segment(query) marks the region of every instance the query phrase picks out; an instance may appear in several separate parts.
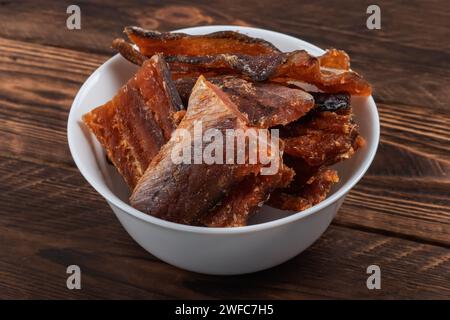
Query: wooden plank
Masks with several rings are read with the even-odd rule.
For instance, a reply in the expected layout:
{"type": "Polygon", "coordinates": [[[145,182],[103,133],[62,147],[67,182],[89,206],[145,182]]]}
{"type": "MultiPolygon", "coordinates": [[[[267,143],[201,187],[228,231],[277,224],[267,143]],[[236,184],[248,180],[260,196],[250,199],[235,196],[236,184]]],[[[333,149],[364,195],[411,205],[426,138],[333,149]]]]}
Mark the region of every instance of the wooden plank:
{"type": "Polygon", "coordinates": [[[45,165],[12,159],[0,158],[0,201],[3,205],[0,221],[0,290],[4,298],[235,298],[237,289],[241,298],[283,298],[287,299],[312,298],[450,298],[450,254],[447,248],[420,243],[336,226],[332,226],[320,240],[303,254],[289,262],[273,269],[251,275],[230,277],[218,277],[195,274],[172,267],[156,259],[137,246],[121,227],[105,202],[83,182],[83,178],[72,168],[53,168],[45,165]],[[382,272],[382,290],[375,291],[366,289],[366,267],[372,264],[380,265],[382,272]],[[65,286],[67,265],[78,264],[82,271],[82,290],[67,290],[65,286]]]}
{"type": "Polygon", "coordinates": [[[38,4],[32,1],[8,2],[2,4],[1,36],[12,39],[24,39],[39,43],[82,49],[92,48],[100,52],[107,52],[107,47],[110,42],[111,33],[120,36],[124,25],[132,23],[141,25],[147,28],[160,29],[164,31],[197,25],[215,24],[260,25],[271,26],[282,31],[317,39],[330,39],[337,44],[341,36],[346,41],[348,35],[371,42],[407,46],[413,48],[436,50],[450,53],[450,44],[444,41],[447,37],[449,28],[449,3],[441,0],[424,1],[414,0],[407,4],[383,0],[376,3],[381,7],[382,18],[382,29],[374,32],[366,28],[366,8],[373,3],[367,0],[356,3],[350,0],[346,0],[335,3],[324,0],[316,0],[313,4],[306,1],[281,1],[275,2],[251,0],[244,2],[237,2],[231,5],[225,0],[216,0],[213,7],[208,0],[199,0],[194,4],[190,1],[164,1],[120,0],[112,2],[78,1],[82,15],[82,28],[88,32],[89,36],[80,36],[80,31],[67,32],[66,23],[66,8],[72,3],[68,0],[55,2],[48,0],[44,0],[38,4]],[[32,28],[37,25],[45,25],[47,28],[32,28]]]}
{"type": "Polygon", "coordinates": [[[296,36],[323,47],[337,47],[347,50],[351,55],[354,68],[364,74],[375,86],[375,97],[380,101],[414,105],[426,105],[430,108],[447,109],[450,102],[450,93],[446,89],[450,84],[450,76],[447,71],[450,66],[450,46],[446,40],[450,30],[450,12],[449,3],[444,1],[412,1],[407,5],[401,2],[383,1],[377,2],[382,10],[382,29],[374,31],[366,28],[366,9],[370,1],[356,2],[349,0],[336,2],[318,1],[312,3],[295,1],[263,2],[253,0],[229,5],[228,1],[220,0],[211,5],[209,1],[199,1],[194,5],[189,1],[116,1],[112,3],[79,2],[82,13],[82,30],[70,31],[65,28],[66,8],[72,2],[44,0],[38,4],[32,1],[8,2],[2,6],[0,17],[0,36],[7,38],[111,55],[110,43],[112,39],[120,35],[124,25],[135,24],[166,31],[189,26],[212,24],[242,24],[271,29],[296,36]],[[40,25],[46,28],[35,28],[40,25]]]}
{"type": "Polygon", "coordinates": [[[0,131],[3,138],[0,147],[0,153],[5,153],[46,162],[73,165],[67,146],[66,128],[68,113],[74,97],[84,81],[107,57],[97,55],[81,53],[71,50],[32,44],[12,40],[0,39],[0,71],[2,78],[0,85],[0,131]]]}
{"type": "MultiPolygon", "coordinates": [[[[414,106],[402,104],[395,104],[391,103],[387,105],[382,103],[378,103],[377,108],[380,114],[381,120],[381,141],[382,145],[398,146],[403,151],[408,152],[420,157],[425,157],[431,160],[435,160],[439,162],[450,163],[450,144],[450,117],[448,112],[440,112],[431,108],[427,105],[419,106],[414,106]]],[[[406,161],[402,165],[408,164],[412,165],[406,161]]]]}
{"type": "Polygon", "coordinates": [[[427,178],[382,177],[369,175],[349,193],[334,223],[339,225],[346,226],[399,236],[421,242],[426,242],[450,246],[450,209],[448,195],[448,191],[450,187],[450,181],[441,181],[437,179],[427,178]]]}
{"type": "Polygon", "coordinates": [[[450,188],[450,179],[448,175],[450,171],[450,131],[450,118],[448,114],[431,111],[424,107],[415,107],[404,105],[388,105],[379,103],[378,108],[381,118],[381,142],[375,160],[363,180],[351,191],[335,221],[336,224],[385,232],[391,232],[399,236],[424,241],[436,242],[448,246],[450,242],[450,200],[448,192],[450,188]]]}

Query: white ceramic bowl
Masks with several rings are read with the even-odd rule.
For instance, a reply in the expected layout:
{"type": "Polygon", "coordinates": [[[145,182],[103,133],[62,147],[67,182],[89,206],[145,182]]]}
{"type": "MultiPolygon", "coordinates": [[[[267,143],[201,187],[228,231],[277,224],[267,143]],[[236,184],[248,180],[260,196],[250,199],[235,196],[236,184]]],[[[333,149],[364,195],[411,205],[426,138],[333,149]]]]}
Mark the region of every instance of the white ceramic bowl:
{"type": "MultiPolygon", "coordinates": [[[[119,55],[115,55],[96,70],[82,86],[73,103],[68,120],[68,141],[73,158],[83,176],[106,200],[121,223],[134,240],[149,252],[164,261],[181,268],[202,273],[224,275],[249,273],[276,266],[299,254],[317,240],[327,228],[334,217],[348,192],[362,177],[373,160],[379,140],[379,118],[373,98],[352,98],[356,122],[368,144],[349,160],[336,165],[340,180],[326,200],[315,206],[302,212],[295,213],[278,210],[265,206],[250,222],[249,226],[233,228],[211,228],[190,226],[173,223],[145,214],[131,207],[128,201],[129,191],[125,184],[112,166],[106,162],[104,151],[95,138],[81,122],[82,115],[113,97],[116,92],[136,71],[136,67],[124,59],[119,55]]],[[[304,41],[279,33],[255,28],[231,26],[208,26],[176,30],[192,34],[203,34],[221,30],[233,30],[270,41],[281,50],[288,51],[304,49],[315,55],[321,55],[324,51],[304,41]]]]}

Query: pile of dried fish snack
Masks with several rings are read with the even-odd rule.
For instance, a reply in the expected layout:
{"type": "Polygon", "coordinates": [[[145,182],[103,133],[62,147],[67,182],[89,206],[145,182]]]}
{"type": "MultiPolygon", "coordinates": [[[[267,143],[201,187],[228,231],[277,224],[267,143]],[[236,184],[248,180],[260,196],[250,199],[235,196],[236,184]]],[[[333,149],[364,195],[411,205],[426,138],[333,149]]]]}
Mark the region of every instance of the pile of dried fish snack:
{"type": "Polygon", "coordinates": [[[124,31],[131,43],[123,39],[115,39],[112,45],[123,57],[140,67],[136,73],[109,102],[84,115],[83,120],[106,150],[109,160],[113,163],[132,191],[130,202],[132,206],[148,214],[174,222],[192,225],[215,227],[234,227],[246,225],[250,216],[256,213],[263,204],[285,210],[299,211],[304,210],[324,200],[332,187],[339,180],[338,173],[329,166],[350,158],[365,144],[352,118],[351,95],[368,96],[372,93],[370,84],[350,68],[350,58],[344,51],[331,49],[321,56],[315,57],[302,50],[282,52],[269,42],[232,31],[224,31],[203,35],[189,35],[181,33],[165,33],[144,30],[138,27],[126,27],[124,31]],[[280,164],[276,174],[261,175],[262,164],[197,164],[175,163],[170,154],[194,142],[175,134],[180,128],[192,133],[197,121],[201,121],[205,127],[219,130],[238,129],[245,133],[257,128],[264,131],[279,129],[281,151],[276,156],[280,164]]]}

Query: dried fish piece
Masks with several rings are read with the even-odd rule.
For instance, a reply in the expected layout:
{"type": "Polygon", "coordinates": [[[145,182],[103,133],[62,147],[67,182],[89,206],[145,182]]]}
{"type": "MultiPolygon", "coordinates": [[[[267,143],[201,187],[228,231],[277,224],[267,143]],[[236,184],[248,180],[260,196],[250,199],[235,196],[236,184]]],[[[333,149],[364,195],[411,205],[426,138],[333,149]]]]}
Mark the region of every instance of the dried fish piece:
{"type": "MultiPolygon", "coordinates": [[[[305,115],[314,106],[314,101],[311,95],[302,90],[290,88],[278,84],[270,83],[262,83],[250,82],[237,77],[227,76],[219,77],[208,77],[208,81],[220,87],[230,98],[236,105],[241,112],[247,115],[251,125],[261,128],[266,128],[273,127],[277,125],[285,125],[305,115]]],[[[193,78],[181,78],[174,81],[176,87],[183,102],[188,101],[195,79],[193,78]]]]}
{"type": "Polygon", "coordinates": [[[171,64],[171,69],[180,74],[183,69],[186,74],[195,74],[197,68],[200,70],[205,69],[216,74],[226,75],[235,74],[241,74],[249,78],[254,81],[263,81],[268,79],[279,67],[286,59],[286,55],[281,53],[277,54],[254,56],[239,54],[227,54],[206,55],[198,56],[185,56],[181,55],[173,56],[165,56],[166,61],[171,64]]]}
{"type": "Polygon", "coordinates": [[[243,180],[239,185],[234,188],[221,204],[199,219],[201,225],[212,227],[234,227],[246,225],[249,218],[254,213],[268,200],[270,193],[276,189],[286,187],[292,181],[294,174],[293,170],[283,165],[276,175],[260,175],[256,176],[252,175],[243,180]]]}
{"type": "Polygon", "coordinates": [[[351,157],[364,143],[364,139],[359,135],[357,126],[351,119],[352,114],[351,108],[347,107],[333,112],[322,112],[316,108],[305,117],[280,129],[285,146],[284,163],[295,170],[295,176],[289,187],[282,189],[278,189],[273,192],[269,201],[269,205],[281,209],[299,211],[304,210],[320,202],[325,199],[333,184],[339,181],[337,172],[326,167],[337,162],[351,157]]]}
{"type": "MultiPolygon", "coordinates": [[[[372,91],[370,84],[354,71],[343,69],[338,69],[322,66],[320,62],[321,57],[314,57],[303,50],[298,50],[286,54],[286,59],[269,78],[273,81],[287,83],[291,80],[297,80],[312,84],[324,91],[330,93],[342,92],[344,91],[354,95],[369,96],[372,91]]],[[[325,65],[330,62],[325,59],[325,65]]]]}
{"type": "MultiPolygon", "coordinates": [[[[299,81],[311,84],[328,93],[347,92],[354,95],[369,96],[372,90],[370,84],[354,71],[350,70],[330,68],[321,66],[320,61],[321,57],[314,57],[303,50],[298,50],[293,52],[254,56],[235,54],[226,54],[195,56],[167,56],[166,59],[172,65],[178,65],[178,69],[184,69],[184,74],[196,74],[196,68],[202,68],[208,70],[214,74],[219,74],[218,68],[221,74],[240,74],[254,81],[263,81],[268,80],[281,83],[287,85],[299,81]]],[[[325,63],[333,64],[325,58],[325,63]]]]}
{"type": "Polygon", "coordinates": [[[172,132],[176,127],[172,117],[174,113],[183,108],[181,101],[171,79],[167,66],[162,57],[156,55],[146,61],[133,77],[122,87],[112,100],[84,115],[83,120],[106,150],[108,156],[132,190],[143,174],[151,160],[170,137],[172,132]]]}
{"type": "Polygon", "coordinates": [[[350,68],[350,58],[346,52],[345,51],[332,48],[333,49],[328,49],[322,56],[318,57],[321,68],[322,67],[338,69],[349,70],[350,68]]]}
{"type": "MultiPolygon", "coordinates": [[[[230,74],[234,74],[238,75],[240,72],[230,69],[229,67],[225,68],[218,68],[220,67],[210,68],[176,61],[170,62],[170,68],[171,74],[173,79],[186,78],[190,78],[194,79],[191,88],[192,89],[193,84],[200,75],[211,77],[230,74]]],[[[140,66],[148,58],[139,51],[134,48],[131,44],[120,38],[118,38],[112,41],[112,48],[121,54],[124,58],[132,63],[140,66]]]]}
{"type": "Polygon", "coordinates": [[[314,106],[314,101],[311,95],[302,90],[289,88],[272,83],[256,83],[237,78],[226,77],[223,82],[219,84],[222,89],[238,107],[241,112],[245,113],[248,117],[251,125],[263,128],[269,128],[278,125],[285,125],[302,117],[314,106]]]}
{"type": "Polygon", "coordinates": [[[190,56],[211,55],[225,53],[231,54],[262,55],[281,52],[269,42],[261,39],[255,38],[233,31],[221,31],[203,35],[190,35],[183,33],[162,33],[157,31],[147,30],[137,27],[129,26],[123,29],[131,41],[138,45],[142,53],[147,56],[151,56],[157,53],[161,53],[165,55],[185,55],[190,56]]]}
{"type": "MultiPolygon", "coordinates": [[[[179,153],[183,150],[193,148],[195,153],[195,145],[204,144],[202,137],[196,137],[194,131],[196,123],[201,123],[204,131],[214,129],[224,132],[228,129],[240,129],[245,133],[249,133],[248,120],[219,88],[206,81],[204,77],[200,77],[193,89],[189,102],[189,106],[185,115],[171,139],[163,146],[158,155],[154,158],[134,190],[130,200],[131,204],[140,211],[171,221],[187,224],[196,224],[201,216],[218,205],[243,180],[253,175],[257,176],[263,166],[261,163],[251,164],[247,161],[243,164],[222,164],[216,163],[208,164],[203,161],[197,163],[175,162],[172,156],[179,153]],[[185,136],[176,133],[186,129],[190,134],[185,136]]],[[[191,152],[190,157],[194,157],[191,152]]]]}
{"type": "Polygon", "coordinates": [[[305,160],[308,165],[313,166],[330,165],[340,161],[351,157],[364,143],[364,139],[359,135],[357,126],[352,120],[351,107],[334,112],[314,112],[296,122],[292,123],[285,127],[279,130],[285,144],[285,153],[298,158],[305,160]]]}
{"type": "MultiPolygon", "coordinates": [[[[192,77],[182,77],[174,80],[174,84],[184,105],[187,106],[192,90],[198,78],[192,77]]],[[[221,82],[223,78],[228,77],[226,76],[208,77],[204,77],[210,82],[216,85],[216,86],[220,86],[220,82],[221,82]]]]}
{"type": "Polygon", "coordinates": [[[320,167],[303,185],[296,185],[295,182],[291,183],[293,187],[285,189],[279,189],[273,192],[268,202],[270,206],[283,210],[303,211],[324,200],[328,194],[333,184],[338,182],[339,179],[336,171],[325,167],[320,167]]]}

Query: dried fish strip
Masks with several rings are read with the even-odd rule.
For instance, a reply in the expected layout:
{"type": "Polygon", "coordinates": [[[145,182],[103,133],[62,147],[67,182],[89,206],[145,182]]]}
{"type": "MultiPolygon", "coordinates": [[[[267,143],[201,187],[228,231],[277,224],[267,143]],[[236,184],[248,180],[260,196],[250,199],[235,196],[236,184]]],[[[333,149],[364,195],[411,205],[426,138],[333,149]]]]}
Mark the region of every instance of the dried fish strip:
{"type": "Polygon", "coordinates": [[[190,73],[190,65],[193,69],[195,75],[195,68],[204,68],[211,70],[220,69],[222,74],[241,74],[254,81],[263,81],[268,80],[285,84],[297,81],[305,82],[311,84],[328,93],[347,92],[354,95],[369,96],[372,90],[370,84],[358,74],[351,70],[337,69],[326,67],[321,67],[320,62],[320,58],[314,57],[303,50],[299,50],[288,53],[254,56],[231,54],[208,55],[202,56],[167,56],[166,59],[170,64],[177,64],[184,67],[186,75],[190,73]]]}
{"type": "Polygon", "coordinates": [[[221,31],[203,35],[190,35],[183,33],[177,33],[161,32],[143,29],[138,27],[129,26],[124,29],[124,31],[132,42],[138,45],[142,53],[147,56],[151,56],[157,53],[162,53],[165,55],[185,55],[189,56],[212,55],[224,53],[231,54],[243,54],[252,56],[279,53],[280,51],[269,42],[261,39],[255,38],[233,31],[221,31]]]}
{"type": "Polygon", "coordinates": [[[176,126],[172,119],[173,114],[182,108],[182,104],[177,92],[171,80],[167,66],[162,57],[155,55],[144,63],[134,76],[123,86],[112,100],[84,115],[83,120],[106,150],[107,155],[132,190],[143,174],[151,160],[170,137],[176,126]]]}

